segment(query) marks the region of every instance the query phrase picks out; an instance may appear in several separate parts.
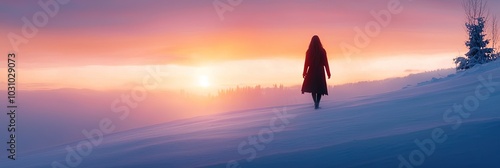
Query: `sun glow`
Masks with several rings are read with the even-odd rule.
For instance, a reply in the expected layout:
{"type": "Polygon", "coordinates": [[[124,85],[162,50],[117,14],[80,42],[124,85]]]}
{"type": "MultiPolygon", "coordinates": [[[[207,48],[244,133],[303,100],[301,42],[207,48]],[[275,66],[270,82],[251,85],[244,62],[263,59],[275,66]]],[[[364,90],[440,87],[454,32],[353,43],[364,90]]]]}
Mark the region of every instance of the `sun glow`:
{"type": "Polygon", "coordinates": [[[198,77],[198,85],[202,87],[206,88],[210,86],[210,82],[209,77],[205,75],[202,75],[198,77]]]}

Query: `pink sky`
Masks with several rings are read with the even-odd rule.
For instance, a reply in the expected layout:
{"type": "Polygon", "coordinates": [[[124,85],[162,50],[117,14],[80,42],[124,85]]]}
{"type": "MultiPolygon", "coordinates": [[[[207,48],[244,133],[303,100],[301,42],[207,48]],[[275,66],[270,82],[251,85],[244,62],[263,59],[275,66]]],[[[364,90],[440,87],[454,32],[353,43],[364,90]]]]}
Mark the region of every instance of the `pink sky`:
{"type": "MultiPolygon", "coordinates": [[[[297,0],[283,1],[245,0],[232,11],[224,13],[224,20],[220,19],[210,0],[160,1],[73,1],[60,7],[59,13],[48,21],[47,26],[40,28],[38,33],[26,43],[19,46],[19,65],[24,75],[20,77],[27,89],[54,88],[79,88],[102,89],[121,87],[125,88],[136,83],[144,73],[140,70],[149,65],[161,65],[168,82],[164,87],[170,89],[191,89],[205,82],[213,89],[217,88],[234,87],[238,85],[275,84],[295,85],[301,82],[301,68],[305,51],[312,35],[319,35],[327,51],[333,71],[333,79],[328,84],[336,84],[401,76],[414,72],[453,67],[452,58],[465,53],[464,43],[466,39],[463,11],[459,0],[423,0],[415,1],[401,0],[402,12],[393,15],[388,27],[383,27],[377,36],[370,38],[371,42],[357,53],[347,58],[341,49],[341,44],[354,44],[355,27],[363,28],[368,23],[375,20],[370,11],[387,10],[387,3],[391,0],[344,1],[340,0],[324,1],[309,1],[297,0]],[[99,81],[103,84],[97,84],[93,81],[99,81]]],[[[4,2],[0,9],[1,33],[5,37],[0,39],[0,52],[7,53],[13,48],[6,36],[9,32],[20,34],[23,23],[20,19],[25,16],[29,18],[42,9],[35,1],[4,2]]],[[[490,1],[490,6],[500,6],[499,1],[490,1]]]]}

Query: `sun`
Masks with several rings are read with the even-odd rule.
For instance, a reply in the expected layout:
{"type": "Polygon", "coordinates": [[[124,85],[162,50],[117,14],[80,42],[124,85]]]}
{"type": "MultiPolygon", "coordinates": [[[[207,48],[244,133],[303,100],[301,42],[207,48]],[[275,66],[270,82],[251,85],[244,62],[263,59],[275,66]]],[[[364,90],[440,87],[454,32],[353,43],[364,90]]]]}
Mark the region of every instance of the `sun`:
{"type": "Polygon", "coordinates": [[[209,77],[205,75],[202,75],[198,77],[198,85],[202,87],[206,88],[210,86],[210,82],[209,77]]]}

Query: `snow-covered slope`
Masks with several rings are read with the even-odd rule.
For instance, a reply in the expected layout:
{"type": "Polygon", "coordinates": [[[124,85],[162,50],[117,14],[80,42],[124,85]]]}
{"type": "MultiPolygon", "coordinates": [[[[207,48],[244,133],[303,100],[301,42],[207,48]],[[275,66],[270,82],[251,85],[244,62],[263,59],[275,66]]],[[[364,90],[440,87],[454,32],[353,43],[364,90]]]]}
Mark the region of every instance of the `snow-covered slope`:
{"type": "Polygon", "coordinates": [[[313,110],[313,104],[296,104],[293,97],[302,95],[290,95],[289,105],[268,108],[240,111],[176,121],[112,134],[105,135],[102,142],[87,148],[91,141],[81,141],[19,156],[18,161],[0,163],[8,167],[49,167],[53,164],[57,167],[243,167],[476,167],[495,167],[500,165],[500,81],[500,62],[498,61],[471,70],[396,91],[377,95],[335,101],[327,100],[321,103],[322,109],[313,110]]]}

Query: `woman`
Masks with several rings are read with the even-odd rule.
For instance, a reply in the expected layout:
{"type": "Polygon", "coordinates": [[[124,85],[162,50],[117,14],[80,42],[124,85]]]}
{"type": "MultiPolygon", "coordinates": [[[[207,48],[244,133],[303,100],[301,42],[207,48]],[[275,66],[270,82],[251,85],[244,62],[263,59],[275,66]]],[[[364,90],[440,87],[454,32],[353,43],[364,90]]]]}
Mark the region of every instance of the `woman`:
{"type": "Polygon", "coordinates": [[[305,92],[312,93],[312,96],[316,110],[319,108],[319,104],[322,95],[328,95],[327,86],[325,76],[325,68],[327,73],[329,80],[331,76],[326,52],[321,43],[320,38],[316,35],[312,37],[308,50],[307,49],[306,56],[303,73],[303,77],[304,79],[302,87],[302,95],[305,92]]]}

